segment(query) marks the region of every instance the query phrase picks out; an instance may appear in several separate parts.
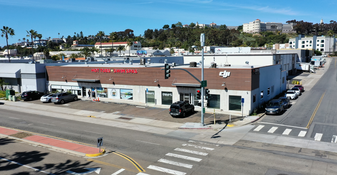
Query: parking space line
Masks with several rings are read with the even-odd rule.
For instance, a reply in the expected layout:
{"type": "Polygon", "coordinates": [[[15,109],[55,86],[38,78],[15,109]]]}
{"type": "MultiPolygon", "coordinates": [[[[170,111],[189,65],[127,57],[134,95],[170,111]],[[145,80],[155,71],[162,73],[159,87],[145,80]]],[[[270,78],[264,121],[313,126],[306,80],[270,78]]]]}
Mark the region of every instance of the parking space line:
{"type": "Polygon", "coordinates": [[[260,125],[253,130],[254,131],[259,131],[266,125],[260,125]]]}
{"type": "Polygon", "coordinates": [[[300,137],[304,137],[306,135],[307,131],[300,131],[299,135],[297,136],[300,137]]]}
{"type": "Polygon", "coordinates": [[[126,169],[121,169],[112,174],[110,175],[117,175],[125,170],[126,169]]]}
{"type": "Polygon", "coordinates": [[[277,127],[273,127],[267,131],[269,132],[267,133],[273,133],[279,128],[277,127]]]}
{"type": "Polygon", "coordinates": [[[281,134],[284,135],[289,135],[292,130],[293,129],[287,129],[281,134]]]}
{"type": "Polygon", "coordinates": [[[323,133],[316,133],[314,137],[315,142],[316,141],[320,141],[323,135],[323,133]]]}

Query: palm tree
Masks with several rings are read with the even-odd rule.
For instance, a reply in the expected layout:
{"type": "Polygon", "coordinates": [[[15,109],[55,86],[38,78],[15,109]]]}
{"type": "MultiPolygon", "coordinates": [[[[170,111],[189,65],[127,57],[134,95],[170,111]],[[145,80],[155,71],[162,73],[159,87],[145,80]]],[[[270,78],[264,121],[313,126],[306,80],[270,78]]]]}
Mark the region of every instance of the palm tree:
{"type": "Polygon", "coordinates": [[[96,35],[99,39],[100,38],[101,54],[102,56],[102,37],[106,35],[105,34],[103,31],[99,31],[96,35]]]}
{"type": "Polygon", "coordinates": [[[73,53],[73,54],[70,55],[70,58],[74,58],[74,59],[78,57],[78,55],[73,53]]]}
{"type": "Polygon", "coordinates": [[[41,46],[41,44],[42,34],[37,34],[37,36],[35,37],[39,38],[39,46],[41,46]]]}
{"type": "MultiPolygon", "coordinates": [[[[30,37],[31,38],[32,46],[32,52],[33,60],[34,60],[33,45],[33,37],[35,39],[36,38],[38,34],[37,31],[33,30],[32,28],[30,31],[26,31],[27,33],[27,37],[30,37]]],[[[28,43],[28,40],[27,41],[28,43]]]]}
{"type": "Polygon", "coordinates": [[[63,59],[66,55],[64,53],[60,53],[59,56],[62,60],[63,60],[63,59]]]}
{"type": "Polygon", "coordinates": [[[15,30],[6,26],[3,26],[3,29],[1,29],[2,35],[1,33],[1,37],[5,37],[6,39],[7,49],[8,57],[9,63],[10,61],[9,47],[8,44],[8,35],[12,35],[11,36],[15,35],[14,31],[15,30]]]}
{"type": "Polygon", "coordinates": [[[132,40],[128,40],[127,43],[128,48],[129,46],[129,57],[130,55],[130,51],[133,44],[133,41],[132,40]]]}
{"type": "Polygon", "coordinates": [[[107,49],[106,52],[109,53],[109,54],[111,58],[111,54],[116,50],[113,48],[109,48],[111,49],[107,49]]]}
{"type": "Polygon", "coordinates": [[[92,54],[92,49],[90,49],[87,47],[86,47],[82,49],[81,50],[80,54],[84,55],[85,59],[88,59],[86,58],[92,54]]]}
{"type": "Polygon", "coordinates": [[[121,51],[124,50],[124,46],[119,45],[117,49],[118,52],[119,50],[120,54],[121,56],[121,51]]]}

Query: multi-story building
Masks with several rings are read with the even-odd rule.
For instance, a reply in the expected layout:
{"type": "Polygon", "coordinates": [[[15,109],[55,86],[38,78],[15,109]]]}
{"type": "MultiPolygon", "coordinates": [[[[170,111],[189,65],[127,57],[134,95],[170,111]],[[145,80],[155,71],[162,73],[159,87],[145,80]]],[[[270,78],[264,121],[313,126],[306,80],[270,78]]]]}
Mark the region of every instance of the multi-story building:
{"type": "Polygon", "coordinates": [[[302,35],[297,36],[299,37],[289,39],[289,48],[298,49],[312,49],[320,51],[324,54],[327,54],[335,52],[336,48],[335,49],[336,37],[322,36],[305,37],[302,35]]]}
{"type": "Polygon", "coordinates": [[[280,31],[283,33],[293,33],[296,31],[294,30],[293,29],[294,23],[286,24],[271,22],[262,22],[258,19],[255,19],[257,20],[248,23],[244,23],[243,26],[243,32],[248,33],[257,33],[267,31],[280,31]]]}

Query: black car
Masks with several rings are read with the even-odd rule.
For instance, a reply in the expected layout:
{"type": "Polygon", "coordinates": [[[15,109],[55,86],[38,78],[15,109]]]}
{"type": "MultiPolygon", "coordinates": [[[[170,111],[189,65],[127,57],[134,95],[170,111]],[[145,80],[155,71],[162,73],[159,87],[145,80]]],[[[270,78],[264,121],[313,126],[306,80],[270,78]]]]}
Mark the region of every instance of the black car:
{"type": "Polygon", "coordinates": [[[290,99],[287,97],[280,97],[279,99],[281,100],[284,107],[285,108],[289,108],[290,106],[290,99]]]}
{"type": "Polygon", "coordinates": [[[284,111],[284,107],[282,101],[279,99],[274,99],[270,101],[267,105],[265,109],[266,110],[265,113],[268,114],[279,114],[283,112],[284,111]]]}
{"type": "Polygon", "coordinates": [[[33,100],[40,99],[42,95],[43,97],[44,93],[36,91],[26,91],[21,94],[21,99],[25,101],[30,100],[30,101],[33,100]]]}
{"type": "Polygon", "coordinates": [[[179,101],[174,103],[170,106],[169,113],[172,117],[175,117],[180,116],[185,117],[187,113],[193,113],[194,111],[194,105],[187,103],[189,102],[183,101],[179,101]]]}

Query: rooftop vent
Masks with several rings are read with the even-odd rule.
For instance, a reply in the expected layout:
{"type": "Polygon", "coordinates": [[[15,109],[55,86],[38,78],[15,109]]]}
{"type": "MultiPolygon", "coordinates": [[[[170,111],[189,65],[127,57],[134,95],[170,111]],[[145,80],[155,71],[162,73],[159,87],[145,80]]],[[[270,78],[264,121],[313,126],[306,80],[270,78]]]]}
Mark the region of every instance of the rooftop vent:
{"type": "Polygon", "coordinates": [[[140,65],[144,65],[145,63],[145,58],[141,58],[140,61],[140,65]]]}
{"type": "Polygon", "coordinates": [[[197,63],[195,62],[190,62],[190,67],[197,67],[197,63]]]}

